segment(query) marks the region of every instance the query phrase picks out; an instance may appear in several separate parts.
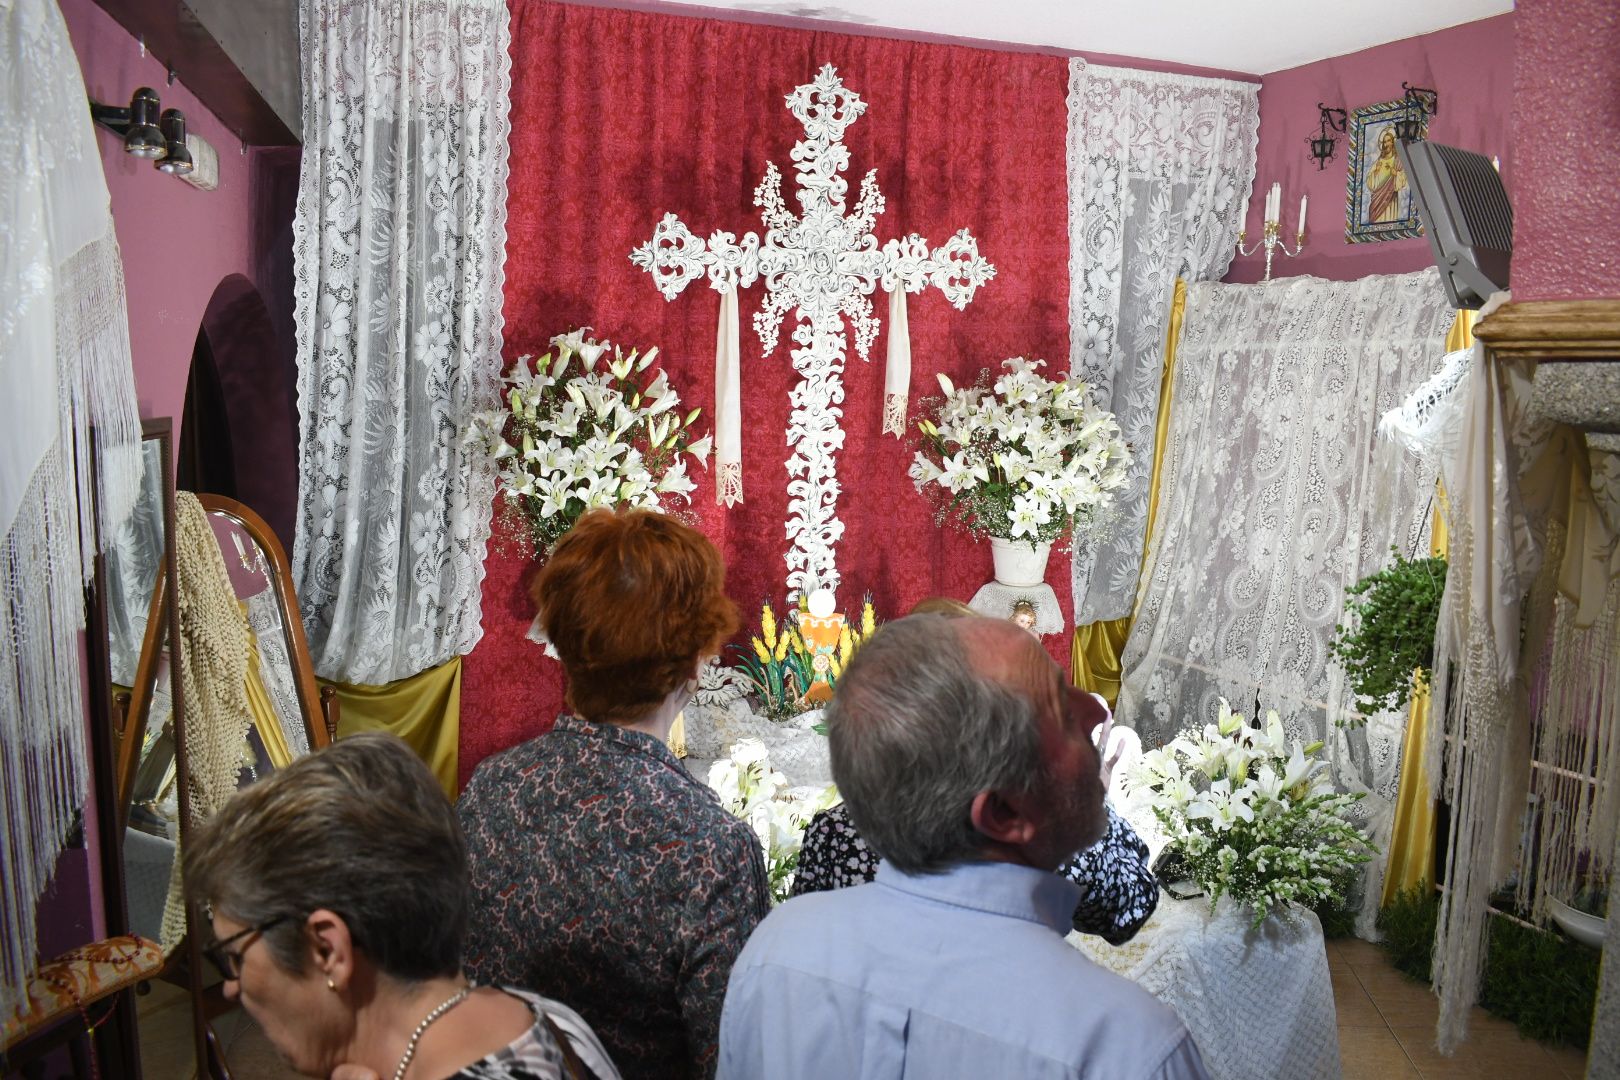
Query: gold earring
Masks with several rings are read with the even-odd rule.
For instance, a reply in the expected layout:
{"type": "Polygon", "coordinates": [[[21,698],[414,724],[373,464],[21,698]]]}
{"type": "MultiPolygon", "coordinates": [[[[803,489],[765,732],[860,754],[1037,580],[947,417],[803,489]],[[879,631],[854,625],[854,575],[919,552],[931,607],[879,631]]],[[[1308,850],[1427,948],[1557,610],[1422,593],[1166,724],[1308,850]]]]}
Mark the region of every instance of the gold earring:
{"type": "Polygon", "coordinates": [[[326,982],[327,986],[330,991],[336,992],[338,988],[337,988],[333,979],[328,978],[326,982]]]}

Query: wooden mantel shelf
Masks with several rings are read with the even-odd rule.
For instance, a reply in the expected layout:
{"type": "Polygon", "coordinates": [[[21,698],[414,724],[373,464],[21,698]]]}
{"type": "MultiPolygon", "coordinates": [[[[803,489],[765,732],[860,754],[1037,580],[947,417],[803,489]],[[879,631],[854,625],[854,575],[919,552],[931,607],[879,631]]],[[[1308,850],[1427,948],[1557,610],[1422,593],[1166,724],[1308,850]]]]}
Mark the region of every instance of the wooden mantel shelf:
{"type": "Polygon", "coordinates": [[[1473,333],[1498,355],[1552,361],[1620,360],[1620,297],[1588,300],[1562,300],[1510,302],[1480,321],[1473,333]]]}
{"type": "Polygon", "coordinates": [[[1620,338],[1620,298],[1571,301],[1536,301],[1508,303],[1477,323],[1474,332],[1496,358],[1532,360],[1536,365],[1530,406],[1542,416],[1586,430],[1588,443],[1608,449],[1620,447],[1620,338]]]}

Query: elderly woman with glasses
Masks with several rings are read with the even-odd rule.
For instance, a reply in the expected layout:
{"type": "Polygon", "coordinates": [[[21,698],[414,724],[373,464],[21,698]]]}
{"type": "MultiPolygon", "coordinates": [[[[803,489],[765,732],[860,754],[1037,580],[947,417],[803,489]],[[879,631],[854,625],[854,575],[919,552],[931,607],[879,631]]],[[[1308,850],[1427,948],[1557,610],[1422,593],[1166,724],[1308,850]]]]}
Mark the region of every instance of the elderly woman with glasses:
{"type": "Polygon", "coordinates": [[[479,979],[523,985],[567,998],[595,1028],[626,1078],[709,1077],[715,1068],[719,1019],[730,968],[750,933],[769,908],[763,853],[751,828],[725,811],[712,791],[692,777],[666,744],[672,721],[692,696],[699,669],[736,627],[736,612],[724,593],[724,568],[714,546],[695,530],[659,513],[599,511],[584,515],[554,548],[533,587],[542,625],[566,669],[568,710],[547,733],[481,763],[457,806],[468,840],[475,912],[468,948],[468,970],[479,979]]]}
{"type": "Polygon", "coordinates": [[[184,866],[188,891],[211,912],[213,941],[203,949],[224,976],[226,997],[237,998],[292,1067],[307,1075],[355,1080],[528,1080],[620,1076],[588,1025],[565,1005],[522,991],[472,987],[461,971],[461,950],[468,919],[468,883],[464,842],[453,811],[425,765],[394,736],[376,733],[353,736],[306,757],[237,793],[189,842],[184,866]]]}

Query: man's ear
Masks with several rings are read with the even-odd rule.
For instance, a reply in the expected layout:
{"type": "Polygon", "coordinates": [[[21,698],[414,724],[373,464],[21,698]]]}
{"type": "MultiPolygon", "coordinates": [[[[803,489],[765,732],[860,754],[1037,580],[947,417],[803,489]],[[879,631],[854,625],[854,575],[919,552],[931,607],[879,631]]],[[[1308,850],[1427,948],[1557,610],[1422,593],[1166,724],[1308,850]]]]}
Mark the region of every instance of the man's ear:
{"type": "Polygon", "coordinates": [[[333,991],[343,991],[353,977],[355,957],[351,935],[343,917],[327,909],[317,909],[306,918],[304,926],[305,938],[312,955],[312,960],[322,980],[328,980],[333,991]]]}
{"type": "Polygon", "coordinates": [[[1033,814],[1035,801],[1031,795],[1005,794],[991,790],[984,790],[975,795],[970,807],[970,821],[974,828],[988,839],[999,844],[1019,848],[1033,841],[1038,830],[1033,814]]]}

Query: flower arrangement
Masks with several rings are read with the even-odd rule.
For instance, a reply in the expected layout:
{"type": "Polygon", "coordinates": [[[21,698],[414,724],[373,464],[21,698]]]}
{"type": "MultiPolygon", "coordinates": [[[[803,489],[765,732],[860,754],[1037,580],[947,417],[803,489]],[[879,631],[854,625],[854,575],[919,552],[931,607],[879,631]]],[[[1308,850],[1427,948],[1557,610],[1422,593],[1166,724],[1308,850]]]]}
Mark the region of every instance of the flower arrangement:
{"type": "Polygon", "coordinates": [[[1275,906],[1292,902],[1308,906],[1344,899],[1340,886],[1347,870],[1370,859],[1373,850],[1359,830],[1341,815],[1362,796],[1335,792],[1324,762],[1314,759],[1323,744],[1289,745],[1276,712],[1267,712],[1265,728],[1251,727],[1221,699],[1216,722],[1199,730],[1187,729],[1163,748],[1146,752],[1126,778],[1131,793],[1144,795],[1191,877],[1214,901],[1226,894],[1253,909],[1256,928],[1275,906]]]}
{"type": "Polygon", "coordinates": [[[1433,662],[1433,648],[1441,598],[1445,587],[1448,563],[1441,557],[1408,560],[1392,547],[1393,563],[1347,589],[1346,620],[1336,627],[1329,653],[1340,661],[1357,696],[1356,708],[1364,715],[1406,706],[1414,687],[1425,689],[1433,662]]]}
{"type": "MultiPolygon", "coordinates": [[[[794,622],[779,628],[770,603],[762,604],[759,634],[752,636],[748,647],[738,647],[740,669],[759,697],[762,710],[771,720],[783,721],[816,706],[804,697],[815,676],[815,652],[794,622]]],[[[836,652],[827,657],[827,681],[834,686],[856,650],[876,629],[875,612],[869,593],[863,602],[860,626],[855,628],[845,625],[840,634],[836,652]]],[[[795,614],[805,610],[803,598],[795,614]]]]}
{"type": "Polygon", "coordinates": [[[611,342],[586,339],[584,328],[550,339],[554,350],[536,360],[527,354],[518,359],[505,380],[506,408],[477,415],[468,438],[485,447],[500,464],[499,489],[538,553],[546,553],[586,510],[622,505],[659,510],[671,495],[688,500],[695,485],[686,472],[685,453],[707,464],[711,438],[691,440],[691,428],[701,409],[681,415],[679,398],[662,369],[649,378],[658,350],[625,353],[611,342]]]}
{"type": "Polygon", "coordinates": [[[769,886],[774,904],[787,899],[802,846],[804,829],[815,814],[839,801],[835,787],[830,786],[811,796],[796,796],[787,790],[786,778],[770,766],[768,749],[757,739],[741,739],[729,749],[728,756],[714,762],[709,771],[708,784],[717,792],[725,809],[751,826],[758,837],[766,856],[769,886]]]}
{"type": "Polygon", "coordinates": [[[993,385],[986,369],[972,387],[957,389],[943,373],[938,378],[945,397],[922,403],[933,415],[918,422],[921,440],[908,473],[918,489],[935,504],[937,521],[953,520],[973,536],[1043,543],[1053,541],[1072,528],[1093,528],[1117,489],[1124,485],[1131,456],[1113,414],[1093,403],[1088,387],[1082,381],[1050,381],[1037,373],[1044,360],[1007,359],[993,385]]]}

